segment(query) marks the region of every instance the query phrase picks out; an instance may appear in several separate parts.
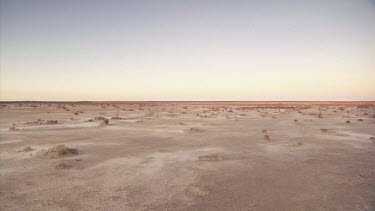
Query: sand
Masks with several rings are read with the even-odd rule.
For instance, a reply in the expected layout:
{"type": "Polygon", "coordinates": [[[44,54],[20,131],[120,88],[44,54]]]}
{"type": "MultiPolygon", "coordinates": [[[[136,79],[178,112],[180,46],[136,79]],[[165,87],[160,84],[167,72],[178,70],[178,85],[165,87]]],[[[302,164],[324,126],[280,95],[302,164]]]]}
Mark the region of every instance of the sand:
{"type": "Polygon", "coordinates": [[[117,102],[45,103],[28,102],[24,103],[0,103],[0,210],[375,210],[375,139],[375,109],[375,102],[199,102],[135,102],[123,103],[117,102]]]}

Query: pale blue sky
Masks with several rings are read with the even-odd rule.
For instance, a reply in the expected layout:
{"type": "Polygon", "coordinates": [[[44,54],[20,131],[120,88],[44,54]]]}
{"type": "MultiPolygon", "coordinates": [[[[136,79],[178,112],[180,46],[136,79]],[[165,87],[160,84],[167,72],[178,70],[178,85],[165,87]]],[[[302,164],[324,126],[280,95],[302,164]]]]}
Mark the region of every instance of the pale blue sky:
{"type": "Polygon", "coordinates": [[[147,1],[49,0],[1,0],[0,25],[1,49],[1,100],[375,100],[375,3],[368,0],[352,0],[270,1],[266,0],[252,1],[177,0],[163,1],[153,0],[147,1]]]}

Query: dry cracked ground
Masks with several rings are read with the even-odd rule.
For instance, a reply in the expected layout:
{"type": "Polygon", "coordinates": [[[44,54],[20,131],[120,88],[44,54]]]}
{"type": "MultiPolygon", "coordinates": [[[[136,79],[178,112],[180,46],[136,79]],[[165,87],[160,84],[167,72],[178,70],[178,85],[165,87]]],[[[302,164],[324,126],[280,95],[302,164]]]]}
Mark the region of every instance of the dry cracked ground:
{"type": "Polygon", "coordinates": [[[291,210],[375,210],[375,102],[349,103],[286,103],[204,102],[94,103],[0,103],[0,210],[291,210]]]}

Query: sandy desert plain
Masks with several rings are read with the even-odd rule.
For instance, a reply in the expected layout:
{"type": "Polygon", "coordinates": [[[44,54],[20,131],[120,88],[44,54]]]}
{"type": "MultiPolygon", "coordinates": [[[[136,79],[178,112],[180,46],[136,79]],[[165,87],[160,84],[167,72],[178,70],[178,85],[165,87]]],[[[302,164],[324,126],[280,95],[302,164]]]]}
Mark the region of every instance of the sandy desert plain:
{"type": "Polygon", "coordinates": [[[59,102],[26,102],[8,103],[2,102],[0,108],[0,210],[214,210],[375,210],[375,102],[59,102]]]}

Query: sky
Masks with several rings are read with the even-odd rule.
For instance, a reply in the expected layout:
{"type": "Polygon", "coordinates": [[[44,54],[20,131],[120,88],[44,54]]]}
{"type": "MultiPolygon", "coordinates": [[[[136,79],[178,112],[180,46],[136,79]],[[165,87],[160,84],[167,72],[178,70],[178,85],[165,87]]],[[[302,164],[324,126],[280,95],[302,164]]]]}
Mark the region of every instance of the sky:
{"type": "Polygon", "coordinates": [[[289,100],[375,100],[375,0],[249,0],[244,1],[228,0],[106,0],[0,0],[0,101],[27,100],[54,100],[58,101],[95,100],[232,100],[268,101],[289,100]]]}

